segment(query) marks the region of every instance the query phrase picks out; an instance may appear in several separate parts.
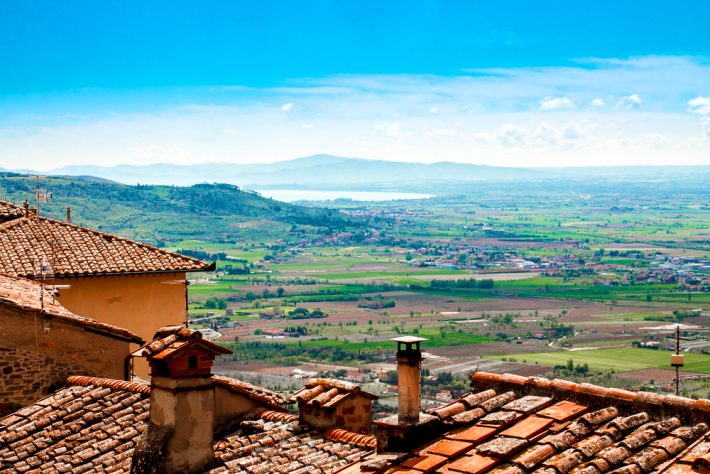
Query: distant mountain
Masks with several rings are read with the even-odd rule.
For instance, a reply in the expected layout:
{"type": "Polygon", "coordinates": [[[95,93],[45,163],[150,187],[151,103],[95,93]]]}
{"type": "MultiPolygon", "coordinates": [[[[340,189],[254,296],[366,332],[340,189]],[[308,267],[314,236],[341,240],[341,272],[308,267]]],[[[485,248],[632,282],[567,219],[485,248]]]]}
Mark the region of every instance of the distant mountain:
{"type": "Polygon", "coordinates": [[[111,167],[91,166],[69,166],[53,170],[47,173],[54,175],[91,175],[129,184],[143,183],[148,184],[166,184],[185,185],[203,182],[225,182],[251,188],[265,186],[276,186],[293,185],[298,186],[387,185],[438,180],[478,181],[491,179],[506,180],[533,177],[539,173],[535,170],[442,162],[431,164],[412,163],[339,157],[327,155],[315,155],[297,159],[261,165],[244,165],[224,163],[214,163],[195,165],[158,164],[141,166],[121,165],[111,167]]]}
{"type": "MultiPolygon", "coordinates": [[[[150,243],[173,242],[188,239],[219,241],[265,241],[283,239],[293,226],[303,226],[311,234],[319,230],[357,228],[362,224],[335,210],[300,206],[276,201],[228,184],[200,184],[187,187],[156,185],[125,185],[94,177],[64,177],[43,177],[40,186],[52,192],[53,198],[47,203],[41,204],[41,214],[62,220],[66,218],[66,207],[72,207],[72,222],[150,243]]],[[[36,180],[30,176],[16,173],[0,173],[0,199],[17,203],[27,200],[34,202],[36,180]]]]}
{"type": "Polygon", "coordinates": [[[217,182],[234,184],[249,189],[287,188],[318,189],[359,189],[403,191],[441,189],[484,182],[537,182],[551,180],[582,180],[587,182],[591,179],[634,180],[646,181],[689,178],[697,179],[698,175],[710,177],[710,166],[639,166],[615,167],[523,168],[513,168],[446,162],[429,164],[350,158],[327,155],[315,155],[307,157],[267,164],[249,164],[213,163],[194,165],[157,164],[141,166],[121,165],[111,167],[93,166],[67,166],[44,174],[93,176],[128,184],[138,184],[189,185],[207,182],[217,182]]]}

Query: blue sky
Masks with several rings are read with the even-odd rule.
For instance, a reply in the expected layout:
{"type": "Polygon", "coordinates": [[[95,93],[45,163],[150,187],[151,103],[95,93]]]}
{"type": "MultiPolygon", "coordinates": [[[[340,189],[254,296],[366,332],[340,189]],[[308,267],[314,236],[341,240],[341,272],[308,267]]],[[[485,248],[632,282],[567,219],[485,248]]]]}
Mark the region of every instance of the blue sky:
{"type": "Polygon", "coordinates": [[[318,153],[386,159],[430,162],[443,160],[516,166],[616,164],[710,163],[710,1],[600,1],[411,1],[240,1],[0,1],[0,167],[48,169],[66,164],[89,163],[101,164],[166,162],[191,163],[212,161],[265,162],[318,153]]]}

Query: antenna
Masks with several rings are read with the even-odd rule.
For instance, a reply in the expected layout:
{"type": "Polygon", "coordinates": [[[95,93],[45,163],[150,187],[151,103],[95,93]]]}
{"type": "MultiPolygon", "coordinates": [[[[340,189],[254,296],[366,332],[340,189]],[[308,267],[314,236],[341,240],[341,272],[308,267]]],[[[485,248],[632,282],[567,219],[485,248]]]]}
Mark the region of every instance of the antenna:
{"type": "Polygon", "coordinates": [[[675,354],[671,356],[671,365],[675,367],[676,374],[675,377],[675,386],[676,396],[679,396],[680,392],[680,379],[679,370],[684,364],[684,356],[680,352],[680,324],[676,324],[676,350],[675,354]]]}
{"type": "Polygon", "coordinates": [[[40,215],[40,204],[44,203],[48,203],[51,198],[53,197],[52,193],[46,190],[41,188],[41,179],[45,177],[38,175],[34,177],[36,180],[35,199],[35,203],[37,210],[37,214],[40,215]]]}

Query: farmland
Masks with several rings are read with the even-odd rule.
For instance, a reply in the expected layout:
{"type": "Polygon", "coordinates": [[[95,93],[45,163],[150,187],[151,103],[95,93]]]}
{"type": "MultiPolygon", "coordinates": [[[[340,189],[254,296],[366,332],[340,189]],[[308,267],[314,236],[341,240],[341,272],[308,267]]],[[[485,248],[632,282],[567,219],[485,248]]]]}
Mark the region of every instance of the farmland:
{"type": "MultiPolygon", "coordinates": [[[[610,373],[668,368],[674,322],[684,323],[683,343],[690,351],[684,372],[701,375],[710,372],[710,356],[704,354],[710,297],[706,272],[710,250],[707,231],[710,212],[696,193],[661,200],[643,196],[619,200],[617,196],[560,195],[558,200],[543,199],[534,193],[505,196],[493,191],[476,199],[443,197],[420,201],[358,204],[353,202],[309,204],[334,208],[370,225],[365,233],[338,232],[295,241],[288,237],[267,243],[175,241],[170,249],[216,255],[218,272],[205,278],[197,275],[190,288],[190,314],[195,327],[214,329],[218,341],[234,349],[237,356],[223,362],[227,368],[238,362],[271,363],[259,370],[262,375],[319,363],[325,367],[369,370],[374,362],[391,369],[394,346],[388,339],[403,334],[417,334],[430,340],[423,344],[429,356],[424,366],[462,374],[478,368],[560,376],[553,367],[566,365],[571,358],[574,366],[588,366],[589,374],[567,374],[612,385],[631,383],[610,373]],[[631,348],[632,344],[648,344],[655,349],[631,348]]],[[[698,393],[706,388],[700,381],[686,387],[698,393]]]]}

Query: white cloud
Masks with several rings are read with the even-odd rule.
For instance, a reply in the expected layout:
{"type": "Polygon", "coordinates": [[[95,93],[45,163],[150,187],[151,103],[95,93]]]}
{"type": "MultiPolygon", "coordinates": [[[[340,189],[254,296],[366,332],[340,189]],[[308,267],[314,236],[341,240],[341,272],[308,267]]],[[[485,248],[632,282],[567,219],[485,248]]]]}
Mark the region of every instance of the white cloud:
{"type": "Polygon", "coordinates": [[[602,100],[604,99],[596,98],[589,102],[588,106],[592,108],[601,108],[605,106],[605,102],[602,100]]]}
{"type": "Polygon", "coordinates": [[[578,122],[572,122],[563,126],[562,131],[562,137],[566,139],[573,140],[584,138],[588,135],[588,129],[589,128],[578,122]]]}
{"type": "Polygon", "coordinates": [[[379,123],[375,125],[374,130],[376,134],[386,137],[390,138],[397,139],[401,138],[400,131],[400,123],[391,123],[387,122],[385,123],[379,123]]]}
{"type": "Polygon", "coordinates": [[[687,102],[688,111],[694,114],[701,115],[710,115],[710,97],[705,97],[699,96],[687,102]]]}
{"type": "Polygon", "coordinates": [[[439,113],[439,108],[437,107],[431,107],[428,109],[428,113],[431,115],[435,115],[439,113]]]}
{"type": "Polygon", "coordinates": [[[525,129],[514,124],[509,124],[504,125],[497,130],[494,135],[499,142],[504,146],[523,146],[526,140],[525,129]]]}
{"type": "Polygon", "coordinates": [[[50,108],[45,100],[32,102],[19,98],[5,100],[0,110],[0,167],[13,168],[20,166],[42,170],[69,164],[94,163],[97,155],[105,165],[176,161],[202,163],[209,161],[268,162],[319,153],[393,160],[428,162],[441,160],[488,163],[508,166],[589,164],[710,164],[710,114],[706,114],[707,97],[697,97],[710,81],[710,62],[688,58],[651,58],[599,62],[593,67],[496,68],[458,76],[404,75],[348,75],[295,80],[280,88],[202,88],[161,91],[161,104],[146,105],[143,95],[126,92],[118,105],[105,98],[106,110],[96,110],[96,95],[75,93],[71,101],[59,93],[50,108]],[[644,104],[631,114],[625,108],[640,105],[644,104]],[[663,134],[663,140],[648,139],[655,134],[663,134]],[[293,116],[305,117],[294,123],[293,116]],[[436,115],[429,113],[435,103],[436,115]]]}
{"type": "Polygon", "coordinates": [[[638,108],[642,102],[641,97],[637,94],[633,94],[626,96],[622,97],[617,103],[617,108],[621,108],[632,109],[638,108]]]}
{"type": "Polygon", "coordinates": [[[552,97],[548,96],[541,100],[539,105],[540,109],[544,111],[561,110],[568,110],[573,108],[574,106],[573,102],[569,98],[563,97],[552,97]]]}

